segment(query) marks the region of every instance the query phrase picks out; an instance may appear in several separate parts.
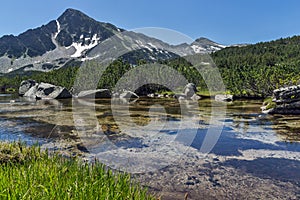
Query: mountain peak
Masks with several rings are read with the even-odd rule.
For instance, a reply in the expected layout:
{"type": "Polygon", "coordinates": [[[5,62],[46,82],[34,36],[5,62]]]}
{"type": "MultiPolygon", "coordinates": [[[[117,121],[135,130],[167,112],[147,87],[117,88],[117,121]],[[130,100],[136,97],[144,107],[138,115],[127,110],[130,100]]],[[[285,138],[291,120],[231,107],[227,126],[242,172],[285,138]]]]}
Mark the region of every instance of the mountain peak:
{"type": "MultiPolygon", "coordinates": [[[[47,24],[34,29],[30,29],[18,36],[5,36],[0,38],[0,72],[7,73],[18,69],[39,70],[46,71],[64,66],[71,62],[77,62],[82,60],[91,59],[98,56],[91,53],[91,49],[100,49],[96,47],[103,41],[118,33],[125,31],[109,23],[100,22],[92,18],[80,11],[72,8],[68,8],[55,20],[53,20],[47,24]]],[[[142,49],[135,55],[135,51],[131,60],[136,59],[136,55],[140,54],[150,61],[162,59],[167,59],[175,57],[179,55],[184,55],[196,53],[210,53],[221,49],[224,47],[206,38],[199,38],[191,44],[183,44],[176,46],[170,45],[154,38],[150,38],[143,35],[132,32],[130,42],[142,49]],[[178,52],[178,55],[173,53],[171,52],[178,52]],[[166,51],[161,50],[166,48],[166,51]]]]}
{"type": "Polygon", "coordinates": [[[191,44],[191,46],[197,54],[198,53],[202,53],[209,52],[209,53],[214,52],[226,47],[227,46],[221,45],[209,39],[204,37],[201,37],[197,39],[191,44]]]}
{"type": "Polygon", "coordinates": [[[66,9],[63,13],[58,19],[58,21],[62,22],[64,21],[81,19],[85,19],[94,20],[82,12],[78,10],[71,8],[67,8],[69,9],[66,9]]]}
{"type": "Polygon", "coordinates": [[[65,10],[61,16],[66,16],[81,15],[85,15],[86,16],[84,13],[78,10],[71,8],[69,8],[65,10]]]}
{"type": "Polygon", "coordinates": [[[209,39],[204,37],[201,37],[197,39],[194,41],[200,43],[205,44],[215,44],[217,43],[209,39]]]}
{"type": "Polygon", "coordinates": [[[83,13],[81,11],[71,8],[67,8],[64,13],[83,13]]]}

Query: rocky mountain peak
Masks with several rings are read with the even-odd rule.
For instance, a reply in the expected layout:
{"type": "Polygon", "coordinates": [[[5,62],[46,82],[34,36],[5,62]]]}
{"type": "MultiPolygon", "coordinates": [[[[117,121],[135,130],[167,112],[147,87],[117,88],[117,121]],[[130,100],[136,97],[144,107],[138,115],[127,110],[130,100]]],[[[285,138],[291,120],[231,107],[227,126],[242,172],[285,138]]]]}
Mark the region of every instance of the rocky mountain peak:
{"type": "Polygon", "coordinates": [[[196,53],[207,53],[214,52],[226,47],[226,46],[219,44],[209,39],[204,37],[201,37],[197,39],[191,44],[191,46],[196,53]]]}
{"type": "Polygon", "coordinates": [[[199,37],[201,38],[196,39],[195,42],[208,45],[210,44],[211,46],[211,44],[215,44],[217,43],[209,39],[204,37],[199,37]]]}
{"type": "MultiPolygon", "coordinates": [[[[18,70],[25,71],[38,70],[43,71],[47,71],[62,67],[74,62],[79,63],[85,60],[91,60],[104,53],[100,44],[105,40],[116,34],[125,31],[111,24],[97,21],[78,10],[70,8],[63,12],[63,14],[56,19],[51,21],[45,25],[27,31],[17,36],[9,35],[0,38],[0,72],[5,73],[10,73],[18,70]]],[[[208,53],[216,51],[224,47],[206,38],[199,38],[191,44],[170,45],[159,40],[145,35],[128,31],[126,35],[128,39],[127,43],[138,50],[127,55],[125,60],[130,61],[140,55],[138,58],[151,61],[174,58],[174,57],[188,55],[196,53],[208,53]]]]}
{"type": "Polygon", "coordinates": [[[67,8],[61,15],[60,17],[64,17],[73,16],[79,15],[90,18],[87,16],[87,15],[80,11],[72,8],[67,8]]]}
{"type": "Polygon", "coordinates": [[[57,20],[62,24],[68,23],[72,22],[72,23],[77,21],[78,23],[81,22],[94,22],[96,21],[83,13],[81,11],[70,8],[66,9],[61,16],[59,16],[57,20]]]}
{"type": "Polygon", "coordinates": [[[59,45],[67,47],[73,44],[78,43],[82,44],[82,46],[87,45],[100,40],[104,40],[113,35],[121,30],[111,24],[99,22],[91,18],[80,11],[73,9],[68,8],[57,20],[56,19],[58,31],[56,40],[58,41],[59,45]]]}

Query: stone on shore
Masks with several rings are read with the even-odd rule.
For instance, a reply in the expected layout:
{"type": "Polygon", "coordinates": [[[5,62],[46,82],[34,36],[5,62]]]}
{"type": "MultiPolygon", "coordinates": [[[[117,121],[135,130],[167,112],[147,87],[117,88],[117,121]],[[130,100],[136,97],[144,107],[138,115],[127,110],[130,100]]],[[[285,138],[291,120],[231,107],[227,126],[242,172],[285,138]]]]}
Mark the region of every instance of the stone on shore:
{"type": "Polygon", "coordinates": [[[220,94],[215,96],[215,101],[218,101],[229,102],[233,101],[233,95],[225,94],[226,95],[220,94]]]}
{"type": "Polygon", "coordinates": [[[197,89],[194,83],[188,83],[184,88],[183,94],[188,98],[191,98],[197,91],[197,89]]]}
{"type": "Polygon", "coordinates": [[[183,93],[179,94],[175,94],[174,97],[175,98],[179,100],[190,100],[197,101],[201,99],[201,97],[200,96],[196,94],[197,90],[197,89],[194,83],[188,83],[184,88],[183,93]]]}
{"type": "Polygon", "coordinates": [[[270,100],[267,104],[262,107],[261,108],[263,113],[272,114],[300,114],[300,85],[297,85],[293,86],[285,87],[278,89],[274,90],[273,93],[272,100],[270,100]]]}
{"type": "Polygon", "coordinates": [[[19,89],[19,94],[20,96],[24,96],[24,95],[29,89],[37,84],[36,81],[29,79],[30,80],[25,80],[21,82],[19,89]]]}
{"type": "MultiPolygon", "coordinates": [[[[32,85],[22,96],[30,98],[39,99],[60,99],[71,98],[72,96],[72,94],[65,88],[61,86],[58,86],[47,83],[43,83],[42,81],[42,83],[38,83],[32,84],[32,85]]],[[[21,84],[21,94],[26,90],[24,89],[28,88],[30,82],[21,84]]]]}
{"type": "Polygon", "coordinates": [[[87,90],[79,92],[80,93],[76,96],[79,98],[111,98],[111,92],[107,89],[98,89],[96,90],[87,90]]]}
{"type": "Polygon", "coordinates": [[[131,91],[123,91],[120,95],[119,97],[123,99],[136,99],[140,97],[135,93],[131,91]]]}

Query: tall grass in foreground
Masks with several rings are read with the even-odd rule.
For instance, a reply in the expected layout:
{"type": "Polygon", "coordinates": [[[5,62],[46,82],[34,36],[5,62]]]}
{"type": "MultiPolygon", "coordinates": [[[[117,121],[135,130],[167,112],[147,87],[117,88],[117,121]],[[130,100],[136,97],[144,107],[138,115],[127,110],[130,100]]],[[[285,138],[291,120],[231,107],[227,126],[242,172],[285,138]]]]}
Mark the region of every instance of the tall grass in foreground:
{"type": "Polygon", "coordinates": [[[88,199],[103,199],[107,200],[120,199],[155,199],[145,193],[147,191],[131,181],[129,174],[118,172],[114,173],[110,170],[107,170],[104,165],[97,162],[93,164],[84,163],[78,159],[68,158],[64,158],[58,155],[49,155],[48,152],[42,151],[37,147],[30,147],[17,143],[10,144],[6,143],[0,143],[0,199],[88,199]]]}

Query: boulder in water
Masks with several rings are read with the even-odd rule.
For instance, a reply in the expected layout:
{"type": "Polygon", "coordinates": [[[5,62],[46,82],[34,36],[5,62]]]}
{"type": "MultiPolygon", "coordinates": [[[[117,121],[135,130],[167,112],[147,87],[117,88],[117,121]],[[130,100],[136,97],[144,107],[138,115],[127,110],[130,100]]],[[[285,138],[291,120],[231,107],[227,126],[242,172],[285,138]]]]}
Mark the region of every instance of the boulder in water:
{"type": "Polygon", "coordinates": [[[272,98],[265,102],[263,107],[261,107],[262,111],[263,112],[269,114],[300,114],[300,85],[294,85],[296,86],[292,86],[280,88],[273,91],[273,95],[272,98]]]}
{"type": "Polygon", "coordinates": [[[30,80],[25,80],[21,82],[19,89],[19,94],[20,96],[24,96],[25,93],[32,87],[36,85],[37,85],[36,81],[29,79],[30,80]]]}
{"type": "Polygon", "coordinates": [[[188,98],[191,98],[197,91],[197,89],[194,83],[188,83],[184,88],[184,92],[183,90],[184,95],[188,98]]]}
{"type": "Polygon", "coordinates": [[[226,95],[220,94],[219,95],[215,95],[215,101],[218,101],[229,102],[233,101],[233,95],[225,94],[226,95]]]}
{"type": "Polygon", "coordinates": [[[47,83],[43,83],[43,82],[33,86],[26,92],[25,92],[23,96],[26,97],[38,99],[60,99],[71,98],[72,96],[70,92],[65,88],[61,86],[57,86],[47,83]]]}
{"type": "Polygon", "coordinates": [[[131,91],[123,91],[120,95],[119,97],[125,99],[136,99],[140,97],[135,93],[131,91]]]}
{"type": "Polygon", "coordinates": [[[111,94],[109,90],[107,89],[99,89],[95,90],[89,90],[78,92],[80,93],[76,96],[79,98],[111,98],[111,94]]]}

